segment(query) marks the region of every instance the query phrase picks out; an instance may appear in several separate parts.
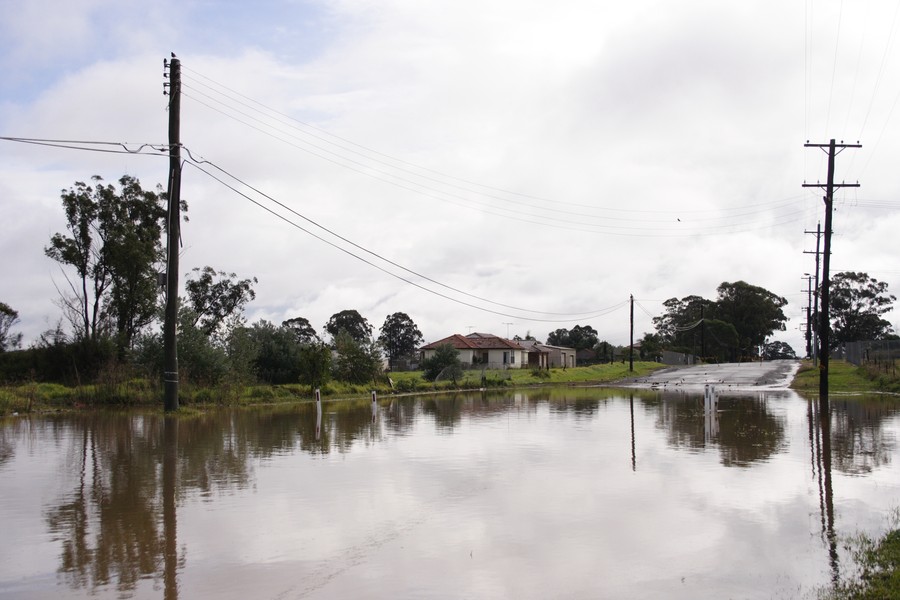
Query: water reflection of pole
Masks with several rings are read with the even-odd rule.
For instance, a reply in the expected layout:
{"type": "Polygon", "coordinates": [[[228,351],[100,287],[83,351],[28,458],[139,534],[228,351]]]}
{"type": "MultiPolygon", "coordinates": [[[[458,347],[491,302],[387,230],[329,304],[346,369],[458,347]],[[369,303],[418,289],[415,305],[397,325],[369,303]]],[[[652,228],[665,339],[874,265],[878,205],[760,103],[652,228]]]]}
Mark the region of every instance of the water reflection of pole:
{"type": "Polygon", "coordinates": [[[630,394],[630,409],[631,431],[631,450],[632,468],[633,472],[636,472],[636,463],[635,440],[634,413],[634,398],[633,394],[630,394]]]}
{"type": "Polygon", "coordinates": [[[176,486],[178,419],[172,415],[164,417],[164,428],[163,432],[164,442],[163,473],[163,520],[165,547],[164,570],[164,599],[169,600],[176,600],[178,596],[177,571],[178,566],[177,539],[176,486]]]}
{"type": "Polygon", "coordinates": [[[832,574],[832,580],[835,585],[839,582],[839,565],[837,547],[837,540],[834,527],[835,518],[834,513],[832,478],[831,437],[831,419],[829,406],[827,402],[817,404],[808,400],[808,414],[810,421],[810,432],[811,454],[814,450],[815,465],[814,474],[817,470],[818,478],[821,530],[823,541],[828,545],[829,563],[832,574]],[[815,437],[813,440],[813,423],[816,419],[819,425],[815,427],[815,437]]]}
{"type": "Polygon", "coordinates": [[[831,428],[831,420],[830,409],[827,397],[821,404],[822,413],[820,418],[822,433],[822,447],[825,495],[826,536],[828,543],[830,564],[832,571],[832,579],[834,584],[839,583],[839,569],[836,534],[834,528],[834,513],[832,479],[831,428]]]}
{"type": "Polygon", "coordinates": [[[315,389],[316,416],[315,437],[316,441],[320,441],[321,427],[321,423],[322,411],[320,389],[315,389]]]}

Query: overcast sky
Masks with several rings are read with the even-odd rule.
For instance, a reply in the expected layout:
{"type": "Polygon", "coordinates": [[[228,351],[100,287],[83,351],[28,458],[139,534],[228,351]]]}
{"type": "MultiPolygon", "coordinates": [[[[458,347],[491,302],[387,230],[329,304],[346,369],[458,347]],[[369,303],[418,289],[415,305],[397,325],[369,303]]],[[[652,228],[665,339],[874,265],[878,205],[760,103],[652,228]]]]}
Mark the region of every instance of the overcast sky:
{"type": "MultiPolygon", "coordinates": [[[[204,265],[260,280],[246,317],[277,322],[303,315],[320,331],[332,313],[356,308],[377,330],[391,312],[407,312],[430,341],[469,330],[543,338],[555,328],[591,324],[610,343],[628,344],[630,293],[635,297],[635,338],[650,330],[666,299],[694,294],[714,299],[719,283],[743,280],[787,298],[788,330],[774,336],[804,353],[805,273],[813,273],[816,224],[825,218],[821,190],[800,185],[826,179],[826,154],[803,143],[862,142],[837,156],[836,180],[861,184],[836,193],[832,271],[863,270],[900,293],[897,234],[900,230],[900,41],[897,0],[722,2],[718,0],[650,1],[341,0],[256,2],[77,0],[4,1],[0,26],[0,135],[34,138],[159,144],[167,142],[167,99],[163,92],[163,59],[175,51],[183,66],[182,143],[201,167],[248,196],[237,194],[190,163],[184,169],[182,196],[190,205],[181,258],[182,274],[204,265]]],[[[56,324],[61,314],[53,302],[66,276],[42,251],[54,233],[65,231],[59,191],[96,174],[111,182],[128,173],[150,188],[167,180],[166,157],[65,150],[0,140],[0,299],[19,311],[26,344],[56,324]]],[[[887,316],[900,329],[896,310],[887,316]]]]}

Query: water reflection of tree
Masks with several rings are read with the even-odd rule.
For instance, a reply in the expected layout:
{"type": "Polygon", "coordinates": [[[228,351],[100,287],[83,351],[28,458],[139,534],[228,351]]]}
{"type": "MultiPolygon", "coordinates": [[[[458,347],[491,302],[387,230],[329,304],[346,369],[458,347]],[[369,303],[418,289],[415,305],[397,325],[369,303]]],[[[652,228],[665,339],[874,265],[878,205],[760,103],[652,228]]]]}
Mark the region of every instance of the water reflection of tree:
{"type": "Polygon", "coordinates": [[[19,429],[20,423],[24,420],[16,419],[6,422],[0,421],[0,467],[12,459],[15,453],[12,438],[13,434],[19,429]]]}
{"type": "Polygon", "coordinates": [[[93,415],[73,424],[80,435],[80,455],[80,475],[77,488],[64,502],[48,511],[46,516],[50,531],[61,540],[62,546],[60,572],[72,587],[92,589],[113,583],[120,592],[132,590],[140,578],[154,575],[164,547],[157,517],[159,498],[157,472],[158,428],[155,423],[134,418],[93,415]]]}
{"type": "Polygon", "coordinates": [[[894,400],[876,397],[856,397],[852,399],[840,400],[831,399],[832,427],[832,447],[834,468],[848,474],[865,474],[890,463],[892,455],[896,448],[896,438],[891,434],[885,432],[884,420],[900,413],[900,408],[894,400]]]}
{"type": "MultiPolygon", "coordinates": [[[[758,397],[719,396],[718,410],[715,414],[718,431],[711,441],[719,447],[723,466],[748,466],[755,462],[767,459],[785,447],[785,436],[783,419],[777,418],[769,413],[765,395],[758,397]]],[[[706,431],[708,424],[704,411],[702,396],[663,393],[661,397],[662,402],[654,403],[658,412],[657,426],[667,431],[668,443],[674,447],[701,449],[708,446],[706,431]]]]}
{"type": "Polygon", "coordinates": [[[75,488],[45,514],[49,530],[62,544],[59,572],[71,587],[91,590],[110,585],[124,595],[135,588],[141,579],[172,576],[162,572],[162,565],[173,565],[172,534],[175,502],[191,490],[206,495],[217,488],[246,486],[250,478],[249,465],[251,442],[247,427],[240,418],[233,419],[224,426],[208,416],[180,419],[180,427],[166,431],[163,418],[155,416],[115,415],[98,413],[67,421],[71,439],[75,439],[68,461],[78,474],[75,488]],[[163,511],[168,502],[172,511],[163,511]]]}

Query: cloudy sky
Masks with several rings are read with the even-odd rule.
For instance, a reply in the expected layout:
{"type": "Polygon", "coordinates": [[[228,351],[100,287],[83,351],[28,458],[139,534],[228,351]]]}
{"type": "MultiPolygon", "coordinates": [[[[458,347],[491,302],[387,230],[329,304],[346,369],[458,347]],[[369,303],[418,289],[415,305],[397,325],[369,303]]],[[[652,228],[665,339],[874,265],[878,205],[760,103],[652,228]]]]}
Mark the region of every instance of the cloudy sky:
{"type": "MultiPolygon", "coordinates": [[[[636,338],[649,330],[665,299],[695,294],[714,299],[720,282],[743,280],[788,298],[788,330],[776,336],[802,353],[806,300],[804,273],[814,272],[815,228],[824,215],[821,190],[800,185],[826,179],[826,154],[803,143],[861,142],[837,156],[836,179],[862,185],[836,193],[832,268],[867,272],[900,293],[896,232],[900,231],[900,108],[900,39],[897,0],[720,2],[715,0],[539,1],[304,0],[261,2],[74,0],[3,1],[5,18],[0,23],[0,136],[128,143],[128,149],[167,142],[167,98],[163,93],[163,59],[175,51],[183,66],[182,141],[187,150],[182,195],[190,204],[190,222],[183,227],[182,272],[205,265],[260,280],[246,317],[277,322],[302,315],[320,330],[332,313],[356,308],[377,330],[391,312],[408,312],[428,341],[473,330],[513,336],[589,324],[613,344],[628,343],[630,293],[635,297],[636,338]]],[[[27,344],[61,318],[53,301],[66,276],[42,251],[53,233],[65,230],[59,191],[96,174],[111,182],[128,173],[150,188],[166,181],[167,158],[155,155],[98,153],[0,141],[0,299],[19,311],[27,344]]],[[[900,312],[887,315],[900,330],[900,312]]]]}

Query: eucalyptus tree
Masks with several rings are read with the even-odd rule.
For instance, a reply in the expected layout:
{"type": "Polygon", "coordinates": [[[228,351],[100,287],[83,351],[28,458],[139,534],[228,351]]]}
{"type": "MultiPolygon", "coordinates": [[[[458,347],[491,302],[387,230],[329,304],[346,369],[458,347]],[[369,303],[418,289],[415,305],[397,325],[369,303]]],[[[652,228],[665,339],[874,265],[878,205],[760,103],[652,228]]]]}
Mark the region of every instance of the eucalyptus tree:
{"type": "Polygon", "coordinates": [[[60,193],[68,232],[54,234],[45,250],[46,255],[60,264],[74,269],[76,277],[71,279],[66,273],[66,288],[60,291],[60,305],[73,328],[76,339],[94,341],[115,334],[118,348],[129,348],[136,334],[153,320],[157,314],[158,286],[157,267],[163,260],[162,234],[166,217],[166,198],[159,185],[156,192],[144,190],[137,178],[125,175],[118,180],[121,190],[112,184],[104,185],[100,176],[92,177],[93,186],[80,182],[60,193]]]}
{"type": "Polygon", "coordinates": [[[17,311],[4,302],[0,302],[0,352],[17,348],[21,343],[22,334],[11,334],[10,330],[19,320],[19,315],[17,311]]]}
{"type": "Polygon", "coordinates": [[[891,323],[881,317],[891,310],[896,299],[894,295],[888,293],[888,284],[877,280],[862,272],[839,272],[832,278],[830,311],[833,334],[830,341],[835,347],[846,342],[884,339],[894,333],[891,323]]]}
{"type": "Polygon", "coordinates": [[[387,354],[389,369],[393,369],[395,359],[400,357],[413,355],[423,340],[423,336],[416,324],[406,313],[397,312],[387,316],[380,330],[378,341],[387,354]]]}
{"type": "Polygon", "coordinates": [[[338,335],[341,331],[346,331],[352,338],[358,342],[362,342],[368,340],[372,334],[372,327],[364,317],[356,310],[349,309],[338,312],[331,316],[325,326],[325,330],[336,340],[338,335]]]}

